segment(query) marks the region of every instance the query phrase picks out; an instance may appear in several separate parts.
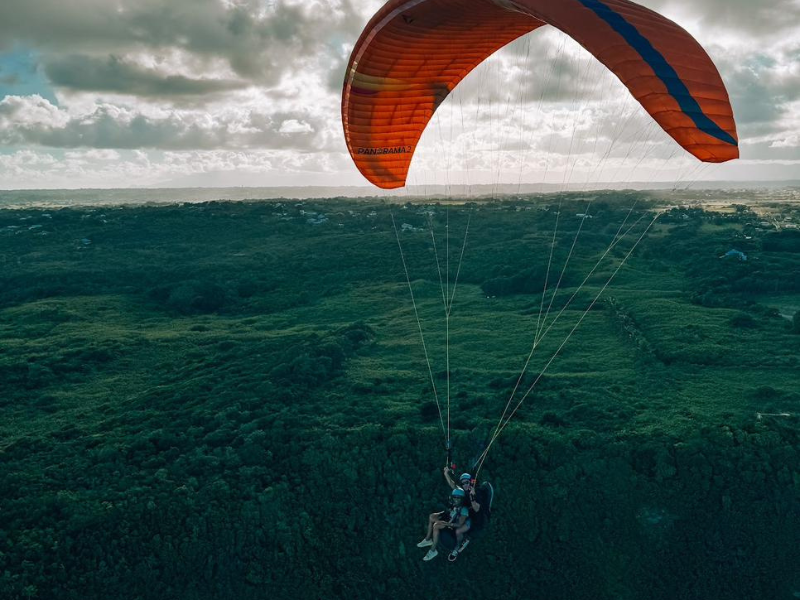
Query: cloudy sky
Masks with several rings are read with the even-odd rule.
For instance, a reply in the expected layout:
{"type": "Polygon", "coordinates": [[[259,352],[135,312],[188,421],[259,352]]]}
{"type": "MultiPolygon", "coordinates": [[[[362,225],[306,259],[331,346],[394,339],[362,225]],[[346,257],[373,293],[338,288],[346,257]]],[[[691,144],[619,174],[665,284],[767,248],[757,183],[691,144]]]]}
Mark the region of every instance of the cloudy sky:
{"type": "MultiPolygon", "coordinates": [[[[157,186],[367,185],[347,155],[340,123],[340,94],[346,60],[363,26],[383,2],[371,0],[1,0],[0,5],[0,189],[157,186]]],[[[641,2],[678,22],[701,42],[718,66],[731,95],[740,135],[742,161],[705,168],[681,153],[595,60],[560,33],[547,27],[513,43],[470,75],[440,109],[420,143],[409,178],[411,184],[525,182],[575,183],[710,179],[800,179],[800,0],[646,0],[641,2]]]]}

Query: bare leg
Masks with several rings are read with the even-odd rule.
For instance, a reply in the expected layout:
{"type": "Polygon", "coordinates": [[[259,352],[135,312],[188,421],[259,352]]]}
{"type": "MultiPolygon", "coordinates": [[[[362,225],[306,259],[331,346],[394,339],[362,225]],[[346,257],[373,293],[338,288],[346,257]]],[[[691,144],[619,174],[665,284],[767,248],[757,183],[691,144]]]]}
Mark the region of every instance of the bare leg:
{"type": "Polygon", "coordinates": [[[431,539],[432,534],[433,532],[434,524],[439,521],[439,513],[433,513],[429,515],[429,520],[428,527],[425,539],[431,539]]]}
{"type": "Polygon", "coordinates": [[[463,539],[464,534],[469,530],[469,526],[465,524],[465,526],[460,527],[455,531],[457,544],[456,547],[459,547],[463,539]]]}

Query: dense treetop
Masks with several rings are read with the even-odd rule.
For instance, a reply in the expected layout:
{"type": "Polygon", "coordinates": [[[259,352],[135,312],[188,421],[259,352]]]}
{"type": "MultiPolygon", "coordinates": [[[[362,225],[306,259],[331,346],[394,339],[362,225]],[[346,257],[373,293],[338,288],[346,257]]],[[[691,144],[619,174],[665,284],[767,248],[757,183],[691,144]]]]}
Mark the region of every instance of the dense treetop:
{"type": "Polygon", "coordinates": [[[462,594],[464,576],[476,598],[791,598],[800,588],[798,573],[800,460],[798,456],[800,253],[797,206],[695,209],[641,194],[615,192],[458,204],[433,201],[393,205],[343,199],[0,211],[0,598],[368,598],[462,594]],[[521,386],[530,386],[582,314],[584,319],[493,447],[481,474],[497,491],[491,528],[454,564],[423,564],[417,547],[428,513],[441,507],[449,491],[443,479],[444,440],[391,218],[406,259],[440,401],[446,402],[445,325],[440,274],[453,297],[449,341],[451,429],[459,469],[468,468],[486,446],[530,349],[541,307],[551,305],[548,327],[521,386]],[[662,213],[602,294],[598,295],[658,210],[662,213]]]}

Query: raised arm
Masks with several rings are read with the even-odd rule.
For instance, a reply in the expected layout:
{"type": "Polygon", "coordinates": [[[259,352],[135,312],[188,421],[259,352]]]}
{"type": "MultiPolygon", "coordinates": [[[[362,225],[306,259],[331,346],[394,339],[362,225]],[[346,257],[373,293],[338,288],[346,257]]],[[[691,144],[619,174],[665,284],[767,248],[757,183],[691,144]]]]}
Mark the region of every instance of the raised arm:
{"type": "Polygon", "coordinates": [[[444,467],[443,472],[445,478],[451,489],[455,489],[457,486],[450,474],[450,470],[448,466],[444,467]]]}

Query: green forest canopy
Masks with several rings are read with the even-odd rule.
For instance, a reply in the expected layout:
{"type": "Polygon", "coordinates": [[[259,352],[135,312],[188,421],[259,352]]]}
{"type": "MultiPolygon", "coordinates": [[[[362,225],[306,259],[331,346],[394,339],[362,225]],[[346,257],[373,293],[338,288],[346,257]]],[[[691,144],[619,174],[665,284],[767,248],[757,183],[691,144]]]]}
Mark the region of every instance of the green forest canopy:
{"type": "MultiPolygon", "coordinates": [[[[617,598],[790,598],[800,589],[797,414],[800,343],[793,311],[800,293],[800,239],[795,229],[777,230],[745,206],[718,212],[680,206],[664,212],[494,446],[482,473],[497,489],[492,528],[455,564],[423,564],[417,547],[427,515],[445,500],[443,440],[387,205],[374,201],[217,202],[180,206],[5,210],[0,215],[0,589],[8,598],[358,598],[463,593],[462,576],[476,597],[617,598]],[[732,248],[748,256],[720,258],[732,248]]],[[[640,193],[602,193],[587,211],[587,199],[574,195],[459,205],[413,204],[392,207],[399,222],[411,226],[400,233],[438,386],[447,380],[441,296],[429,224],[443,252],[447,225],[453,270],[468,217],[471,225],[450,323],[452,426],[456,461],[466,466],[480,453],[505,404],[531,343],[531,324],[537,319],[556,211],[563,213],[553,263],[563,265],[578,227],[583,229],[553,306],[560,309],[610,243],[634,201],[637,216],[655,205],[640,193]]],[[[630,247],[628,240],[609,254],[542,345],[541,359],[549,357],[630,247]]]]}

